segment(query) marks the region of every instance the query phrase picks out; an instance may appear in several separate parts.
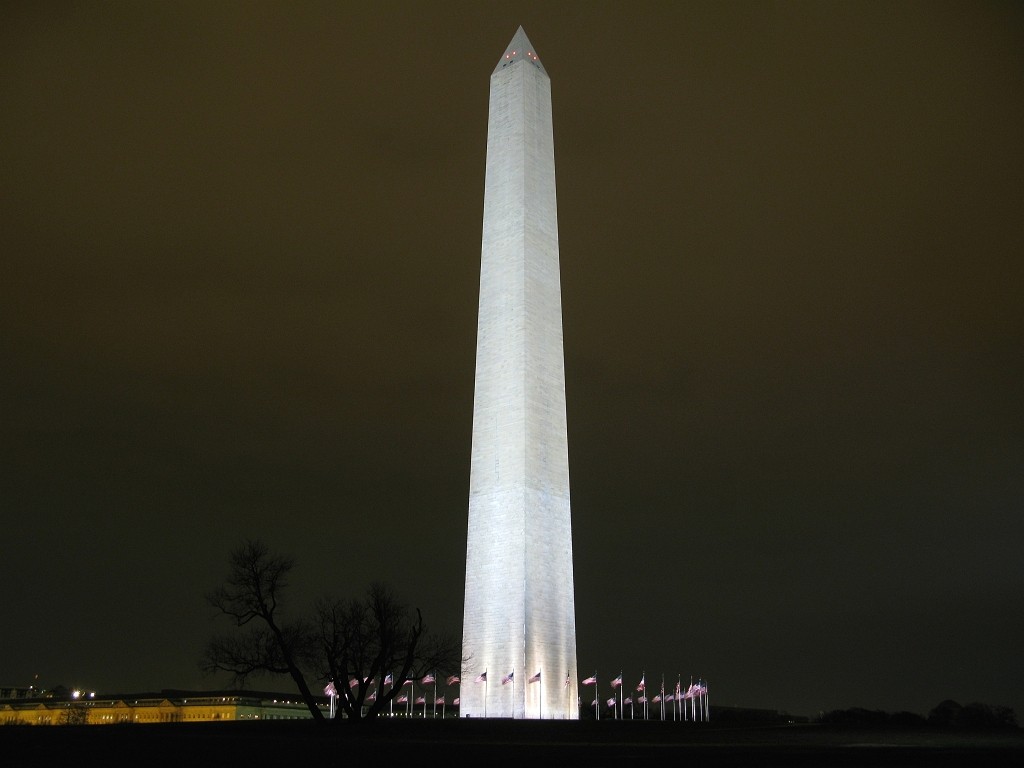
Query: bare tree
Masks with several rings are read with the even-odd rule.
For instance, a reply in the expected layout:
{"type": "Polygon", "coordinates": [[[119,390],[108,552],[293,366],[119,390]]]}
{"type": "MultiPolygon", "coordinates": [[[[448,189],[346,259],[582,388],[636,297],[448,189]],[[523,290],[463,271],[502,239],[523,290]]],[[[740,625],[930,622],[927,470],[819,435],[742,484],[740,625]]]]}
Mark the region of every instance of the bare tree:
{"type": "Polygon", "coordinates": [[[206,602],[234,621],[236,627],[247,629],[243,634],[215,637],[207,645],[201,665],[206,672],[226,671],[231,673],[236,684],[243,687],[249,675],[265,673],[290,674],[314,719],[323,719],[323,714],[308,686],[298,662],[307,655],[311,636],[306,624],[300,620],[288,622],[282,618],[280,601],[287,586],[287,577],[294,566],[294,559],[271,555],[268,547],[260,540],[246,541],[231,553],[229,573],[224,584],[207,595],[206,602]]]}
{"type": "Polygon", "coordinates": [[[60,714],[60,723],[67,725],[83,725],[88,723],[88,711],[82,705],[74,703],[69,703],[66,709],[60,714]]]}
{"type": "Polygon", "coordinates": [[[318,665],[321,677],[329,682],[337,693],[339,705],[349,719],[371,718],[380,714],[397,698],[407,683],[422,680],[429,674],[447,674],[459,669],[459,645],[445,633],[435,634],[427,632],[420,609],[413,610],[403,603],[387,585],[378,582],[371,585],[363,599],[321,601],[317,607],[317,647],[312,661],[318,665]]]}
{"type": "Polygon", "coordinates": [[[428,632],[419,609],[409,609],[385,583],[372,583],[363,598],[319,600],[312,619],[286,622],[280,614],[288,574],[294,566],[293,559],[273,555],[259,540],[246,542],[231,553],[229,574],[223,585],[206,596],[208,603],[231,618],[244,633],[212,638],[207,645],[201,665],[206,672],[230,671],[235,683],[242,686],[248,676],[266,673],[291,675],[314,719],[325,719],[307,683],[304,669],[337,693],[339,708],[347,719],[354,721],[377,716],[397,697],[408,682],[423,680],[427,674],[447,674],[459,669],[459,645],[447,635],[428,632]]]}

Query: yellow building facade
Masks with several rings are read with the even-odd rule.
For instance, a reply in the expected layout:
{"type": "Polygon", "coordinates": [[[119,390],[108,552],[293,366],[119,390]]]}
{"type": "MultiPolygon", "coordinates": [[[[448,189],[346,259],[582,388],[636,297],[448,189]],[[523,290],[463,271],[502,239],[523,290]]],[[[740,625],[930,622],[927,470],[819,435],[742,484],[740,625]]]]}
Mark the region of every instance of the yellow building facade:
{"type": "MultiPolygon", "coordinates": [[[[98,725],[141,724],[309,719],[312,715],[300,698],[296,695],[231,691],[227,692],[177,692],[166,694],[137,694],[71,699],[45,698],[0,700],[0,725],[58,725],[79,724],[98,725]]],[[[326,702],[320,706],[328,717],[328,706],[326,702]]]]}

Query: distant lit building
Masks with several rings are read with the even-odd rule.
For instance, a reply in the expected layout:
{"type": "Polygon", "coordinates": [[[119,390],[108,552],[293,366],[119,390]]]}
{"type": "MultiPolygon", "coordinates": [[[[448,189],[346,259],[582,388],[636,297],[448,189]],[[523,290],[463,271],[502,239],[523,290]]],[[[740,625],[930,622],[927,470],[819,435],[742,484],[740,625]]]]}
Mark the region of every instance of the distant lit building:
{"type": "MultiPolygon", "coordinates": [[[[33,698],[15,697],[0,699],[0,724],[51,725],[81,724],[96,725],[171,723],[176,722],[211,722],[308,719],[313,717],[300,696],[289,694],[243,691],[188,691],[166,690],[156,693],[118,694],[110,696],[68,697],[37,696],[33,698]]],[[[317,699],[321,710],[328,716],[328,701],[317,699]]]]}
{"type": "Polygon", "coordinates": [[[33,698],[40,695],[40,689],[30,686],[28,687],[0,687],[0,700],[19,699],[33,698]]]}

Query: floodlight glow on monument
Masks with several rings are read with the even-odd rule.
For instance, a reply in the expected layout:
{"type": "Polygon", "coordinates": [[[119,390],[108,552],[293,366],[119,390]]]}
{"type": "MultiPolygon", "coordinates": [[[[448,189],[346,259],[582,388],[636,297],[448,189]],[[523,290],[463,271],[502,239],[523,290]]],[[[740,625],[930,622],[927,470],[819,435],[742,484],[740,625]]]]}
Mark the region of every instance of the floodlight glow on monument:
{"type": "Polygon", "coordinates": [[[462,717],[578,718],[576,640],[560,285],[550,78],[521,26],[491,74],[485,181],[466,570],[460,710],[462,717]]]}

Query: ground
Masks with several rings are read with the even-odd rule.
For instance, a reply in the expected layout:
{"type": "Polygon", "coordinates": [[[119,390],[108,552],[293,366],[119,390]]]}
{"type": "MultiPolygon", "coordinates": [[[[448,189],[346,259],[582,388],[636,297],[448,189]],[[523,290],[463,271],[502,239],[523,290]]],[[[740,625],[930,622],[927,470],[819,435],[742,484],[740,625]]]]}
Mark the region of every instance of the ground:
{"type": "Polygon", "coordinates": [[[608,721],[598,722],[467,720],[379,721],[358,724],[305,722],[99,726],[11,726],[0,728],[0,752],[8,759],[46,764],[73,756],[152,766],[212,765],[279,766],[390,765],[394,763],[493,766],[538,762],[543,766],[607,766],[652,765],[747,766],[785,765],[794,768],[880,768],[884,766],[989,766],[1024,765],[1024,732],[1018,730],[982,733],[847,729],[808,725],[764,727],[642,721],[608,721]]]}

